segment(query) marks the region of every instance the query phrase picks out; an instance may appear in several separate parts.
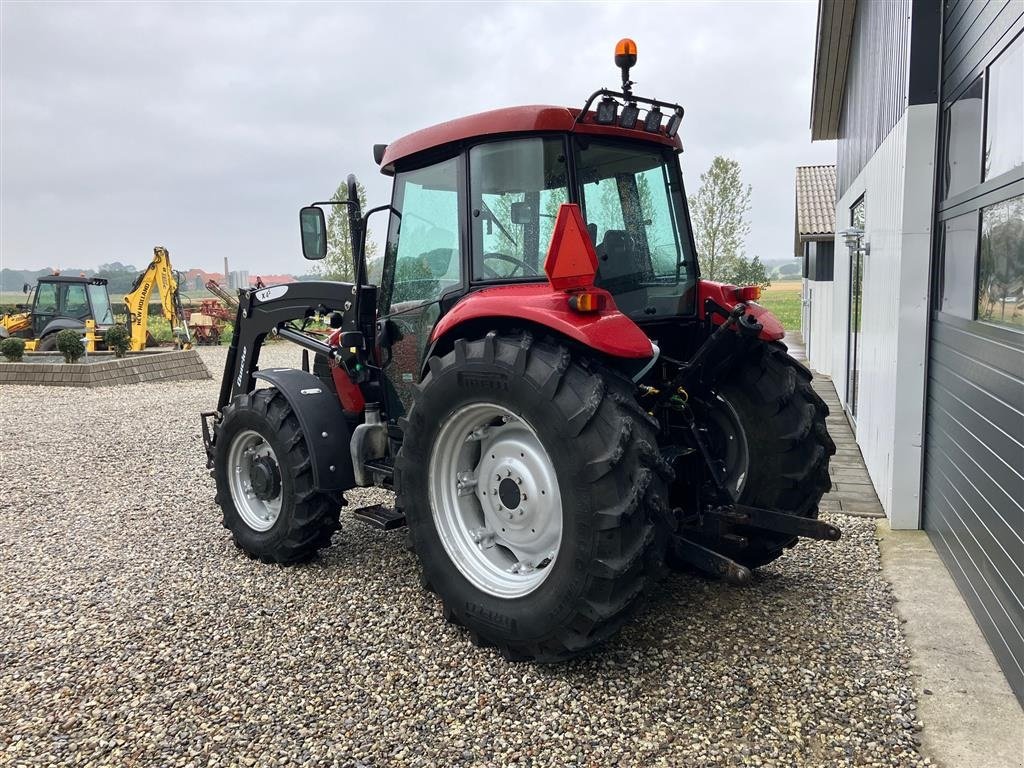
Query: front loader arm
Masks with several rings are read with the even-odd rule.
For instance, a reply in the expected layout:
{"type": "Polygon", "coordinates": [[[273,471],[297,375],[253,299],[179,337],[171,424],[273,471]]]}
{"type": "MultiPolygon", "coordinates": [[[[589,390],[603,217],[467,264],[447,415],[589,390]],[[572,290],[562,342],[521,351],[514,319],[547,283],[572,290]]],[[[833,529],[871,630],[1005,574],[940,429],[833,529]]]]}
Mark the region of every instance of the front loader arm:
{"type": "MultiPolygon", "coordinates": [[[[316,315],[340,315],[342,333],[361,331],[355,309],[355,286],[349,283],[310,281],[240,292],[233,337],[228,350],[218,402],[218,410],[223,409],[235,396],[253,391],[261,346],[269,334],[283,337],[305,348],[330,358],[337,352],[335,348],[289,325],[294,321],[300,322],[316,315]]],[[[363,302],[375,307],[375,289],[366,285],[363,302]]]]}

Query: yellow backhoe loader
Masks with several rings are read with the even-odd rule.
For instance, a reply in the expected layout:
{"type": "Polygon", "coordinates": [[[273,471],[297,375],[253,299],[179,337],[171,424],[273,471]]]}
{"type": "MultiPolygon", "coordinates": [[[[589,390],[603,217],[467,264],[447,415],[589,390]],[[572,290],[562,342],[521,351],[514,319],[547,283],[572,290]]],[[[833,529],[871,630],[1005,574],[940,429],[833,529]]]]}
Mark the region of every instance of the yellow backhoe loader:
{"type": "Polygon", "coordinates": [[[162,246],[155,246],[153,260],[136,280],[131,291],[125,295],[124,300],[128,316],[132,351],[142,351],[147,345],[147,339],[152,343],[148,328],[149,302],[155,286],[159,291],[163,315],[169,323],[176,346],[186,350],[192,347],[192,340],[181,304],[177,278],[172,268],[168,250],[162,246]]]}

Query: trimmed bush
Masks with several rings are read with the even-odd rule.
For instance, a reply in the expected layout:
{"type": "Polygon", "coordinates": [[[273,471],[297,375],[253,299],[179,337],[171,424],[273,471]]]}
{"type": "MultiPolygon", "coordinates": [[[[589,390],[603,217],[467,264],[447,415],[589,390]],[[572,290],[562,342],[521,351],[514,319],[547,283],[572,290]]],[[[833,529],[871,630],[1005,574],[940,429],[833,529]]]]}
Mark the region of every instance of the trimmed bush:
{"type": "Polygon", "coordinates": [[[130,347],[130,334],[127,328],[123,325],[118,324],[113,326],[105,331],[104,338],[107,348],[114,352],[116,358],[123,358],[130,347]]]}
{"type": "Polygon", "coordinates": [[[81,337],[82,331],[70,329],[66,329],[59,332],[56,337],[56,344],[57,348],[63,355],[66,363],[76,363],[83,355],[85,351],[85,346],[82,341],[81,337]]]}
{"type": "Polygon", "coordinates": [[[25,346],[25,342],[22,338],[11,337],[0,340],[0,353],[10,362],[18,362],[22,361],[25,346]]]}

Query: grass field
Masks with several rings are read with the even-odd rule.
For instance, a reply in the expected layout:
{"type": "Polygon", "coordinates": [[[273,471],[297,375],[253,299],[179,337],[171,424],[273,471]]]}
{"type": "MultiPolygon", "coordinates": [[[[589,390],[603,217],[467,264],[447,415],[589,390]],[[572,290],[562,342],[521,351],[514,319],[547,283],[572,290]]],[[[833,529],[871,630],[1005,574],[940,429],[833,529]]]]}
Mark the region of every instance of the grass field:
{"type": "Polygon", "coordinates": [[[801,304],[801,280],[787,280],[785,281],[774,281],[771,286],[763,291],[761,299],[758,303],[770,310],[781,322],[786,331],[799,330],[800,326],[801,304]]]}

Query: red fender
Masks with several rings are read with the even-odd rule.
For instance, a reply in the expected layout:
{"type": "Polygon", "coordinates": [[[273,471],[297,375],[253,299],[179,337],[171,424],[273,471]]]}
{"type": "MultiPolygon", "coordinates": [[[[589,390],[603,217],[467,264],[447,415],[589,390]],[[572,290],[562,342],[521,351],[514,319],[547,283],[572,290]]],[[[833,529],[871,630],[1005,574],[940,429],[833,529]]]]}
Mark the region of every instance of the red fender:
{"type": "MultiPolygon", "coordinates": [[[[698,316],[702,319],[706,318],[705,302],[709,299],[726,309],[731,309],[737,303],[742,300],[739,293],[742,289],[734,285],[704,280],[700,280],[698,286],[698,316]]],[[[774,341],[781,340],[785,334],[782,324],[769,310],[753,301],[747,301],[748,314],[754,317],[764,327],[758,337],[766,341],[774,341]]],[[[722,324],[725,318],[715,312],[711,318],[713,323],[717,325],[722,324]]]]}
{"type": "Polygon", "coordinates": [[[604,295],[604,308],[597,312],[582,313],[569,308],[569,296],[566,292],[553,290],[549,284],[528,284],[499,286],[470,293],[440,320],[432,332],[431,343],[467,321],[484,318],[503,318],[528,321],[551,329],[588,347],[612,356],[626,358],[649,358],[653,353],[650,339],[630,318],[618,311],[611,294],[601,289],[591,288],[587,292],[604,295]]]}

